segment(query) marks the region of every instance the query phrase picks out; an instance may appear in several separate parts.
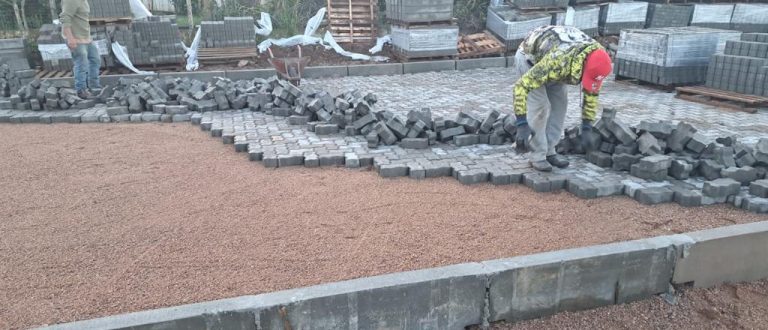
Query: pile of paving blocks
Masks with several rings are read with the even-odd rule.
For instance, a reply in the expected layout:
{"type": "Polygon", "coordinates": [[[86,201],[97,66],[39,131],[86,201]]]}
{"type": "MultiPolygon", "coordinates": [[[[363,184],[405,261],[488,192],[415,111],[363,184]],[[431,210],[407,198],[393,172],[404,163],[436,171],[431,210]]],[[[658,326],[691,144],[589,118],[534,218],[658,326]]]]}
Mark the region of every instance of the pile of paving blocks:
{"type": "Polygon", "coordinates": [[[618,2],[616,3],[609,3],[601,6],[599,26],[601,35],[618,35],[622,29],[641,29],[645,26],[648,7],[648,2],[618,2]]]}
{"type": "Polygon", "coordinates": [[[586,159],[595,165],[617,171],[628,171],[631,175],[648,181],[685,180],[695,177],[702,177],[708,181],[703,183],[703,190],[681,189],[686,185],[680,184],[679,189],[666,187],[644,197],[649,204],[672,201],[673,197],[682,205],[696,205],[718,203],[725,203],[728,198],[739,194],[742,186],[747,187],[754,184],[757,197],[766,198],[763,188],[768,170],[768,138],[761,138],[754,148],[738,142],[735,137],[722,137],[710,142],[692,126],[682,121],[676,125],[661,121],[657,122],[643,121],[635,128],[623,123],[615,117],[615,111],[611,109],[604,109],[603,114],[591,132],[583,132],[577,127],[567,129],[565,138],[561,140],[556,149],[560,153],[585,153],[580,144],[582,134],[587,134],[586,138],[599,147],[597,150],[586,151],[586,159]]]}
{"type": "Polygon", "coordinates": [[[15,93],[21,87],[28,82],[24,80],[34,77],[35,71],[30,69],[26,56],[24,43],[24,39],[18,38],[14,39],[0,39],[0,96],[8,96],[15,93]]]}
{"type": "Polygon", "coordinates": [[[201,35],[200,46],[204,48],[250,47],[256,47],[256,36],[254,26],[254,20],[252,16],[246,17],[225,17],[223,21],[204,21],[200,23],[201,35]]]}
{"type": "Polygon", "coordinates": [[[724,53],[712,55],[706,77],[706,87],[761,96],[768,96],[768,33],[746,33],[741,35],[741,40],[731,40],[726,43],[724,53]]]}
{"type": "Polygon", "coordinates": [[[648,28],[673,27],[681,27],[688,26],[694,11],[694,7],[686,5],[656,4],[649,4],[647,14],[645,27],[648,28]]]}
{"type": "Polygon", "coordinates": [[[699,27],[666,27],[668,28],[636,29],[622,30],[615,61],[616,65],[615,69],[616,75],[625,78],[632,78],[659,85],[668,86],[703,83],[706,79],[710,58],[724,47],[726,40],[737,40],[742,33],[735,31],[721,30],[699,27]]]}
{"type": "Polygon", "coordinates": [[[131,18],[133,15],[131,10],[129,1],[121,0],[87,0],[90,8],[90,18],[131,18]]]}
{"type": "Polygon", "coordinates": [[[111,33],[113,42],[117,42],[122,46],[126,47],[128,56],[134,65],[178,64],[182,62],[183,58],[184,52],[178,27],[172,20],[166,17],[149,17],[148,20],[138,21],[134,21],[129,28],[128,26],[119,27],[111,33]]]}
{"type": "Polygon", "coordinates": [[[55,81],[35,79],[28,84],[20,88],[16,94],[10,96],[9,100],[0,101],[0,109],[30,110],[35,111],[47,110],[86,109],[92,107],[97,103],[94,99],[84,100],[78,97],[76,92],[71,83],[65,80],[55,80],[55,81]]]}
{"type": "Polygon", "coordinates": [[[453,0],[424,1],[420,0],[387,0],[387,18],[391,24],[391,42],[394,48],[402,57],[409,58],[450,56],[458,54],[459,27],[453,20],[453,0]]]}

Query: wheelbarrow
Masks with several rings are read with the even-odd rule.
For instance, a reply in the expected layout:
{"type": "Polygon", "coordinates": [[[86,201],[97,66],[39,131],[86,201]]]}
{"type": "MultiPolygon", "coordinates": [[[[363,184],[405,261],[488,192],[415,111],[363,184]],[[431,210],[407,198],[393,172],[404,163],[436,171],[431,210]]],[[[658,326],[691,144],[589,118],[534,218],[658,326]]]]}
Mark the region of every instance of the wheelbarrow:
{"type": "Polygon", "coordinates": [[[300,84],[302,73],[309,59],[302,57],[302,48],[297,44],[298,53],[298,57],[275,58],[270,48],[268,48],[269,58],[268,60],[273,66],[282,78],[289,81],[295,86],[299,86],[300,84]]]}

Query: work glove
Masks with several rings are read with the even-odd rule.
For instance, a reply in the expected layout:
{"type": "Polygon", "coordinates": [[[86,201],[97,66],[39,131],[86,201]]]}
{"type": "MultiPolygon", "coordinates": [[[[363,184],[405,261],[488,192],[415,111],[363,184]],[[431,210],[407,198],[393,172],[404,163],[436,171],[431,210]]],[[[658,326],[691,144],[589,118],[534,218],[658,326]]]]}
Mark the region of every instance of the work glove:
{"type": "Polygon", "coordinates": [[[597,140],[593,138],[593,127],[591,122],[587,120],[583,120],[581,128],[581,143],[583,150],[587,153],[591,151],[596,150],[600,145],[595,145],[597,140]]]}
{"type": "Polygon", "coordinates": [[[515,139],[516,145],[516,149],[520,152],[527,152],[529,149],[529,141],[531,134],[531,130],[529,126],[525,117],[521,117],[516,120],[516,135],[515,139]]]}

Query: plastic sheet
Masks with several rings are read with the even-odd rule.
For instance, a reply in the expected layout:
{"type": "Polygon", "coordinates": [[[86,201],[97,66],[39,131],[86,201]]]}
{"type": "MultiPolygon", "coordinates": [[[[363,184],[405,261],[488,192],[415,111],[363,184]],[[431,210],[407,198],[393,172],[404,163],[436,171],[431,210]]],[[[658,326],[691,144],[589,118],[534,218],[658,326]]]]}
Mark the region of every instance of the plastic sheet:
{"type": "MultiPolygon", "coordinates": [[[[66,44],[39,44],[38,49],[41,54],[43,61],[52,60],[71,59],[71,51],[66,44]]],[[[108,44],[107,40],[103,39],[101,40],[94,40],[93,42],[99,51],[99,55],[105,56],[109,54],[108,44]]]]}
{"type": "Polygon", "coordinates": [[[691,24],[700,23],[720,23],[725,24],[730,23],[734,8],[734,4],[695,4],[691,22],[691,24]]]}
{"type": "Polygon", "coordinates": [[[260,53],[266,52],[268,48],[274,45],[281,47],[289,47],[297,45],[301,45],[322,44],[322,40],[323,39],[311,36],[314,34],[321,23],[326,12],[326,8],[322,7],[312,18],[310,18],[305,28],[303,35],[297,35],[292,37],[280,39],[268,39],[261,42],[257,47],[260,53]]]}
{"type": "Polygon", "coordinates": [[[533,29],[551,24],[551,15],[533,14],[529,15],[521,14],[510,14],[509,18],[513,18],[514,21],[505,20],[504,18],[491,8],[489,8],[487,12],[487,28],[505,40],[523,40],[533,29]]]}
{"type": "Polygon", "coordinates": [[[376,45],[368,50],[370,54],[375,54],[381,51],[382,50],[385,43],[391,43],[391,39],[390,35],[388,35],[377,38],[376,45]]]}
{"type": "Polygon", "coordinates": [[[727,40],[738,40],[741,32],[694,27],[676,27],[672,28],[660,28],[640,30],[622,30],[616,57],[625,60],[656,65],[663,67],[706,66],[714,53],[721,52],[727,40]]]}
{"type": "Polygon", "coordinates": [[[391,33],[392,44],[396,47],[405,51],[430,51],[437,50],[456,49],[459,36],[459,30],[457,26],[441,26],[418,28],[405,28],[393,25],[391,33]]]}
{"type": "Polygon", "coordinates": [[[185,56],[186,58],[186,64],[185,69],[188,71],[196,71],[199,67],[199,63],[197,57],[197,52],[200,41],[201,35],[201,29],[199,26],[197,31],[190,46],[186,50],[185,56]]]}
{"type": "Polygon", "coordinates": [[[133,18],[136,19],[145,19],[145,18],[153,16],[152,14],[140,0],[131,0],[129,1],[131,10],[133,14],[133,18]]]}
{"type": "Polygon", "coordinates": [[[259,35],[265,36],[269,36],[273,29],[270,13],[262,12],[261,13],[260,19],[255,22],[259,25],[254,27],[255,29],[255,33],[259,35]]]}
{"type": "Polygon", "coordinates": [[[389,57],[379,56],[371,56],[363,54],[355,53],[350,52],[345,50],[340,46],[338,44],[333,37],[330,31],[326,31],[323,41],[327,43],[337,53],[343,56],[351,58],[355,60],[377,61],[380,62],[389,60],[389,57]]]}
{"type": "Polygon", "coordinates": [[[648,2],[623,2],[621,3],[611,3],[607,4],[607,11],[605,19],[606,23],[643,22],[647,21],[646,20],[648,6],[648,2]]]}
{"type": "Polygon", "coordinates": [[[768,5],[764,4],[746,4],[740,3],[735,5],[732,16],[731,23],[740,24],[768,24],[768,5]]]}
{"type": "Polygon", "coordinates": [[[130,58],[128,57],[126,48],[122,46],[118,43],[114,42],[111,47],[114,54],[116,58],[121,64],[135,73],[145,75],[151,75],[155,73],[153,72],[140,70],[134,67],[130,60],[130,58]]]}

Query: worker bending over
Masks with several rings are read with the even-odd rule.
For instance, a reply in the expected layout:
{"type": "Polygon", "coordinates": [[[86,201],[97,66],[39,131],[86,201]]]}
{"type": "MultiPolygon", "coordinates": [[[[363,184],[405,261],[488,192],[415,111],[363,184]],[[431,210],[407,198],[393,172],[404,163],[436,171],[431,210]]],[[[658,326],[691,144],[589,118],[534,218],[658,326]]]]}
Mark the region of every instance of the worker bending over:
{"type": "Polygon", "coordinates": [[[570,164],[565,157],[556,153],[555,148],[562,134],[567,108],[567,93],[566,84],[574,85],[581,82],[583,94],[582,109],[582,146],[587,150],[592,150],[598,147],[589,145],[586,132],[592,130],[592,124],[596,116],[598,105],[598,94],[603,81],[612,71],[611,59],[603,47],[596,41],[577,28],[566,26],[544,26],[534,30],[524,39],[515,56],[515,66],[521,77],[514,85],[514,112],[516,116],[517,135],[515,141],[518,150],[522,152],[531,150],[529,161],[534,169],[541,171],[551,171],[553,166],[563,168],[570,164]]]}

